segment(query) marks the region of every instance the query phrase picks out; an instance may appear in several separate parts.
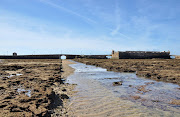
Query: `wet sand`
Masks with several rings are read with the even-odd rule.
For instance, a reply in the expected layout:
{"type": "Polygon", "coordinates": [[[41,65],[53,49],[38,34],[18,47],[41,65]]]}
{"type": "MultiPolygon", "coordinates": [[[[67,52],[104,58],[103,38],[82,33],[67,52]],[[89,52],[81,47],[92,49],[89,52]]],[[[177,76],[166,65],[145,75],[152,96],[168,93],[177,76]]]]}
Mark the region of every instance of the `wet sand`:
{"type": "Polygon", "coordinates": [[[180,60],[176,59],[121,59],[117,60],[107,59],[76,59],[75,61],[81,62],[86,64],[89,65],[94,65],[100,67],[105,68],[110,71],[121,72],[134,72],[139,76],[151,79],[158,81],[161,81],[173,83],[180,85],[180,60]]]}
{"type": "Polygon", "coordinates": [[[64,79],[68,78],[66,77],[70,75],[74,72],[74,69],[68,65],[72,64],[76,64],[74,62],[66,60],[62,60],[62,66],[63,70],[61,71],[63,71],[61,77],[62,75],[63,80],[64,79]]]}
{"type": "Polygon", "coordinates": [[[68,100],[70,95],[72,95],[72,90],[75,85],[68,84],[64,83],[64,78],[73,73],[73,69],[67,66],[71,62],[63,62],[63,66],[60,60],[31,60],[2,60],[0,64],[0,116],[4,117],[5,116],[33,116],[66,116],[67,114],[65,106],[68,100]]]}
{"type": "MultiPolygon", "coordinates": [[[[68,97],[62,99],[63,101],[63,108],[62,106],[58,106],[55,110],[54,108],[54,112],[51,116],[55,117],[59,116],[64,117],[71,116],[69,117],[74,116],[70,113],[69,112],[68,110],[69,106],[69,100],[70,102],[69,98],[71,98],[76,92],[77,91],[73,91],[76,86],[76,84],[72,84],[66,83],[64,85],[58,84],[54,85],[53,88],[56,94],[60,95],[63,94],[67,95],[68,97]]],[[[67,80],[67,77],[72,74],[74,73],[74,69],[68,65],[73,64],[74,64],[74,63],[67,60],[62,60],[62,67],[61,78],[64,78],[62,79],[67,80]]]]}

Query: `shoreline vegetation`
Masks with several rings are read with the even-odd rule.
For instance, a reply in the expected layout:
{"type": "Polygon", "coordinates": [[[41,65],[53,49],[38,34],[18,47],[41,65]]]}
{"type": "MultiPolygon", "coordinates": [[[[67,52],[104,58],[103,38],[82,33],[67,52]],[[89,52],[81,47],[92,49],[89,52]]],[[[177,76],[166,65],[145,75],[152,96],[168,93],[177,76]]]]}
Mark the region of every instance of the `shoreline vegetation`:
{"type": "Polygon", "coordinates": [[[53,60],[49,59],[45,60],[36,60],[32,59],[30,60],[1,60],[0,67],[0,94],[1,92],[0,101],[0,116],[4,117],[5,116],[30,116],[67,116],[68,112],[67,113],[66,106],[69,98],[73,93],[73,89],[76,85],[65,83],[66,77],[75,71],[67,65],[73,62],[69,62],[60,60],[53,60]]]}
{"type": "Polygon", "coordinates": [[[75,61],[87,64],[88,65],[94,65],[98,67],[106,68],[108,71],[123,72],[129,72],[136,73],[136,75],[150,79],[158,81],[160,81],[172,83],[180,85],[180,60],[178,59],[75,59],[75,61]]]}

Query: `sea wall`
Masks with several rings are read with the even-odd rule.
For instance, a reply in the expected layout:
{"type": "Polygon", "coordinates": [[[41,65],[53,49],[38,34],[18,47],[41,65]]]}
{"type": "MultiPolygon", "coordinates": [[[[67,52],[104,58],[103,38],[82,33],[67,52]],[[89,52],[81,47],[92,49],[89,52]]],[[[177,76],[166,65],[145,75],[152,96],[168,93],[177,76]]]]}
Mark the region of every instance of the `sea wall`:
{"type": "Polygon", "coordinates": [[[22,56],[24,55],[20,55],[18,56],[0,56],[0,59],[59,59],[60,56],[58,55],[26,55],[22,56]]]}
{"type": "Polygon", "coordinates": [[[62,55],[63,56],[66,56],[66,59],[71,59],[80,58],[95,59],[107,59],[107,56],[106,58],[107,55],[69,55],[63,54],[65,55],[61,54],[59,55],[24,55],[10,56],[0,56],[0,59],[60,59],[62,55]]]}

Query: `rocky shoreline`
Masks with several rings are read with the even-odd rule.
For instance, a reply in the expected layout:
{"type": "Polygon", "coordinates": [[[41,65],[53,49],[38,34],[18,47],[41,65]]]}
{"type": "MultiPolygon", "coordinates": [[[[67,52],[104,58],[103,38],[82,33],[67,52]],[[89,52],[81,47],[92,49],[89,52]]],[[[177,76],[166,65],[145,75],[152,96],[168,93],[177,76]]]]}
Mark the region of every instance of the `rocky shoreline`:
{"type": "Polygon", "coordinates": [[[180,60],[176,59],[121,59],[117,60],[107,59],[76,59],[75,61],[84,63],[88,65],[94,65],[100,67],[105,68],[109,71],[122,72],[135,72],[138,76],[147,78],[152,79],[157,81],[161,81],[173,83],[180,85],[180,60]]]}
{"type": "Polygon", "coordinates": [[[74,86],[69,84],[64,83],[65,80],[62,78],[63,70],[62,65],[62,61],[60,60],[3,60],[0,64],[0,116],[14,116],[12,117],[19,116],[67,116],[67,112],[64,108],[67,101],[72,90],[74,86]],[[58,113],[54,111],[58,109],[58,113]]]}

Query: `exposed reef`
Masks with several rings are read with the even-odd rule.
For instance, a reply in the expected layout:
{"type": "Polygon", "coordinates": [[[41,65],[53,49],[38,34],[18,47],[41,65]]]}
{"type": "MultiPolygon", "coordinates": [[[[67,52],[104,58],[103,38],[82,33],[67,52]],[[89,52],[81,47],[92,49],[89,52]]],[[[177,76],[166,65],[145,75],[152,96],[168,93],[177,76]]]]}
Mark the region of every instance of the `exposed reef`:
{"type": "Polygon", "coordinates": [[[88,65],[94,65],[100,67],[105,68],[110,71],[121,72],[133,72],[137,74],[139,76],[155,80],[159,81],[163,81],[173,83],[180,85],[180,60],[176,59],[121,59],[117,60],[107,59],[76,59],[75,61],[84,63],[88,65]]]}

